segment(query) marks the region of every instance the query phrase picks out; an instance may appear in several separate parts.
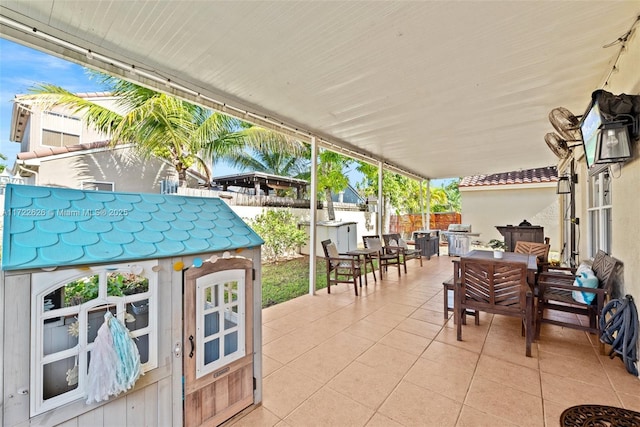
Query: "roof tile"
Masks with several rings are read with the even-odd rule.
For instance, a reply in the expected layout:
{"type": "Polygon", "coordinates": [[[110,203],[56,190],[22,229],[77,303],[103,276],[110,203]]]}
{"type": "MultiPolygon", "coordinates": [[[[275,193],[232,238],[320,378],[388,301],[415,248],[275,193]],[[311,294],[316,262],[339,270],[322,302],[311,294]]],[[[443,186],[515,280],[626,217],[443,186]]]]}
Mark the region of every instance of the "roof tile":
{"type": "Polygon", "coordinates": [[[5,270],[52,267],[60,265],[88,265],[105,262],[168,257],[258,246],[264,241],[249,227],[220,199],[148,194],[118,193],[45,187],[19,186],[9,184],[5,192],[5,211],[11,214],[6,216],[3,241],[4,253],[2,264],[5,270]]]}
{"type": "Polygon", "coordinates": [[[539,168],[486,175],[477,175],[463,177],[458,187],[475,187],[482,186],[507,185],[552,182],[556,182],[558,178],[557,173],[557,168],[554,166],[539,168]]]}

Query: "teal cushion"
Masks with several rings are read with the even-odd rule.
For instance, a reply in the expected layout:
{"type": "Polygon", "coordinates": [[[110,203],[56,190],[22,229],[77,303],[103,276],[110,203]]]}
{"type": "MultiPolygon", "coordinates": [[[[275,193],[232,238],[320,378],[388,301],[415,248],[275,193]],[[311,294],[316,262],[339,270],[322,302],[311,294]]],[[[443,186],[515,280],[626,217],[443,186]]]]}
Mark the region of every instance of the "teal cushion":
{"type": "MultiPolygon", "coordinates": [[[[574,286],[582,288],[589,288],[594,289],[598,288],[599,283],[599,279],[595,275],[593,271],[589,269],[582,272],[578,275],[574,281],[574,286]]],[[[577,290],[572,292],[572,296],[575,301],[586,304],[591,304],[595,297],[596,293],[586,292],[577,290]]]]}

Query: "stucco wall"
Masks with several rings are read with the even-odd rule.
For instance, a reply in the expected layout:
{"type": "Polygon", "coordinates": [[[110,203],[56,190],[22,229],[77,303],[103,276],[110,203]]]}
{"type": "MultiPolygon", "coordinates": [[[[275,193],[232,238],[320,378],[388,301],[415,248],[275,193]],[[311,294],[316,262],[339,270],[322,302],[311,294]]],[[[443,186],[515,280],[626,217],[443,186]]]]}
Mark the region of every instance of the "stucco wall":
{"type": "Polygon", "coordinates": [[[163,179],[176,177],[176,175],[172,167],[166,163],[154,158],[144,160],[135,155],[130,149],[124,148],[69,156],[61,156],[55,159],[43,160],[39,169],[37,185],[48,186],[60,186],[79,189],[83,180],[115,182],[115,191],[138,192],[151,192],[158,193],[160,189],[159,182],[163,179]]]}
{"type": "Polygon", "coordinates": [[[528,187],[524,184],[507,188],[503,186],[484,189],[477,187],[472,189],[460,188],[462,211],[462,223],[471,224],[473,233],[482,233],[477,239],[484,242],[494,239],[504,239],[495,227],[501,225],[517,225],[525,219],[533,225],[539,225],[544,227],[544,236],[550,238],[551,251],[559,251],[561,247],[561,238],[560,219],[561,215],[559,198],[556,194],[556,186],[554,184],[541,187],[528,187]]]}

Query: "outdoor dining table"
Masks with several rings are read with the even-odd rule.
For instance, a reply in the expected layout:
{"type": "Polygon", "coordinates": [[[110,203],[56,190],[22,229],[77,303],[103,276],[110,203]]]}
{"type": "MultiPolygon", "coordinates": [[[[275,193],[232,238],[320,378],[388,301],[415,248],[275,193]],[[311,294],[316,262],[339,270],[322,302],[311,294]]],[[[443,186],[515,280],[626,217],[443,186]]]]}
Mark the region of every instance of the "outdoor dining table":
{"type": "MultiPolygon", "coordinates": [[[[367,276],[367,271],[366,264],[368,259],[372,266],[372,271],[375,283],[377,281],[373,265],[371,256],[377,252],[377,249],[367,248],[359,248],[361,249],[356,249],[346,252],[347,255],[355,257],[360,263],[360,257],[362,257],[362,265],[365,267],[360,269],[362,274],[364,275],[365,285],[366,286],[368,285],[367,276]]],[[[382,270],[380,265],[380,277],[382,277],[382,270]]]]}

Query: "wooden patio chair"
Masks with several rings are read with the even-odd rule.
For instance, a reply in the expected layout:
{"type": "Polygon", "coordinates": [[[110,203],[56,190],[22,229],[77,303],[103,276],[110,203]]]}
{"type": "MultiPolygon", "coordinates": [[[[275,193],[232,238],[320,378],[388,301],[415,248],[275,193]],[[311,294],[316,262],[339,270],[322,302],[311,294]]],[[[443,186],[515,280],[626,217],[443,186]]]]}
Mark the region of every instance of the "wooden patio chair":
{"type": "Polygon", "coordinates": [[[341,256],[338,252],[336,245],[329,239],[321,242],[325,256],[326,265],[327,285],[328,294],[330,291],[331,284],[337,285],[339,283],[353,283],[354,287],[355,295],[358,296],[358,281],[360,281],[359,285],[361,286],[361,267],[358,258],[347,256],[341,256]]]}
{"type": "Polygon", "coordinates": [[[536,255],[537,259],[538,267],[538,271],[541,272],[548,264],[548,258],[550,249],[550,245],[547,243],[540,243],[524,241],[517,241],[513,252],[525,254],[536,255]]]}
{"type": "Polygon", "coordinates": [[[379,268],[382,278],[382,270],[387,271],[388,266],[396,266],[398,269],[398,275],[401,276],[400,266],[401,264],[399,252],[387,252],[383,246],[381,240],[377,235],[371,236],[362,236],[365,248],[375,249],[377,252],[371,256],[378,261],[379,268]]]}
{"type": "MultiPolygon", "coordinates": [[[[558,269],[542,272],[538,279],[538,298],[536,328],[536,337],[539,337],[542,322],[574,329],[582,330],[600,336],[599,319],[607,297],[610,293],[615,278],[621,266],[621,262],[599,250],[591,264],[591,268],[598,279],[598,288],[591,288],[574,286],[576,269],[572,269],[568,272],[558,269]],[[574,323],[563,321],[558,317],[551,317],[549,311],[557,311],[587,316],[589,324],[574,323]],[[593,301],[589,304],[576,301],[573,297],[573,291],[579,290],[581,292],[594,295],[593,301]]],[[[603,353],[604,347],[601,343],[600,349],[603,353]]]]}
{"type": "Polygon", "coordinates": [[[421,268],[423,266],[421,250],[416,248],[411,249],[407,243],[402,240],[400,234],[396,233],[390,234],[383,234],[384,245],[386,250],[391,253],[398,252],[401,257],[401,262],[404,267],[405,275],[407,272],[406,261],[412,259],[419,259],[421,268]]]}
{"type": "Polygon", "coordinates": [[[454,314],[457,318],[457,340],[462,342],[462,329],[465,313],[467,309],[521,318],[525,340],[525,353],[527,357],[531,357],[531,346],[534,337],[533,324],[533,294],[527,282],[527,264],[492,259],[482,260],[468,260],[461,257],[460,266],[461,277],[459,286],[455,286],[454,294],[455,298],[454,314]]]}

